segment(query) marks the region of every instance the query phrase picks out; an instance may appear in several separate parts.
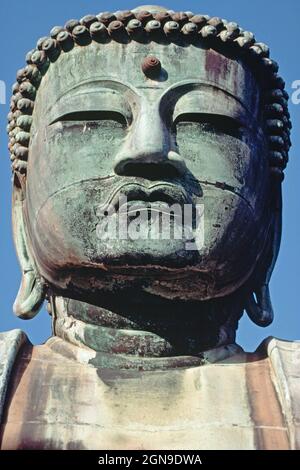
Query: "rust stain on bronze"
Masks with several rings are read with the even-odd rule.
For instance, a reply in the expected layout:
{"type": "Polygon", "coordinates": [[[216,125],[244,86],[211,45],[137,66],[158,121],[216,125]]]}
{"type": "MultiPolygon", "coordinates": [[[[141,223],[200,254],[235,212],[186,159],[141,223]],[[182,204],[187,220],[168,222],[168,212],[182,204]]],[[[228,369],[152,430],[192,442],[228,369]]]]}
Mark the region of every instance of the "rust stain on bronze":
{"type": "Polygon", "coordinates": [[[20,357],[7,397],[6,414],[4,418],[4,429],[1,442],[1,449],[32,449],[33,441],[38,442],[39,440],[37,436],[39,421],[39,411],[44,409],[45,403],[49,403],[49,388],[45,384],[50,384],[52,373],[52,365],[48,360],[43,347],[37,347],[33,348],[31,345],[25,347],[20,357]],[[28,434],[28,423],[34,423],[31,433],[28,434]]]}
{"type": "Polygon", "coordinates": [[[13,379],[10,383],[7,393],[5,411],[2,422],[0,440],[0,449],[3,450],[16,449],[19,441],[19,437],[22,433],[22,427],[26,410],[26,409],[31,407],[30,397],[27,393],[29,385],[27,377],[27,369],[31,359],[33,349],[32,344],[24,347],[20,353],[17,367],[14,374],[13,379]]]}
{"type": "Polygon", "coordinates": [[[228,75],[228,67],[227,60],[225,61],[223,56],[212,50],[208,50],[206,53],[205,66],[205,68],[208,73],[208,74],[213,75],[214,80],[218,81],[220,78],[224,80],[226,80],[228,75]]]}
{"type": "Polygon", "coordinates": [[[255,434],[255,448],[263,450],[290,450],[288,432],[276,391],[270,375],[270,362],[268,358],[262,359],[258,356],[249,354],[246,366],[246,378],[249,402],[251,410],[251,416],[255,426],[254,430],[255,434]]]}

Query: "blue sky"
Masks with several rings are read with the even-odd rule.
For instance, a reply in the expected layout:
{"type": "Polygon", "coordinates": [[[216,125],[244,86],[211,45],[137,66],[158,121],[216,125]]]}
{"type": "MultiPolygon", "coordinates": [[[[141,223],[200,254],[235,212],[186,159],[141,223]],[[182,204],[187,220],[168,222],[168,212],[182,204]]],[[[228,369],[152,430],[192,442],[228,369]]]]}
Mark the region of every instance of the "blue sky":
{"type": "MultiPolygon", "coordinates": [[[[299,303],[300,279],[300,224],[299,220],[300,192],[299,182],[300,174],[300,160],[297,154],[300,147],[299,125],[300,121],[300,105],[291,104],[290,109],[293,123],[292,148],[284,186],[284,214],[283,239],[280,254],[271,283],[271,291],[275,313],[274,323],[268,329],[262,329],[252,324],[245,314],[241,321],[238,334],[238,342],[247,350],[254,350],[265,337],[272,336],[291,340],[300,339],[299,303]]],[[[16,71],[23,66],[26,53],[34,47],[38,38],[47,35],[54,25],[62,25],[70,18],[80,18],[86,14],[133,8],[140,4],[130,1],[116,0],[106,1],[53,0],[46,2],[39,0],[13,1],[1,0],[0,6],[1,28],[0,53],[1,51],[0,80],[7,84],[7,103],[9,103],[11,86],[14,82],[16,71]]],[[[280,72],[287,82],[287,92],[292,92],[292,83],[300,78],[299,51],[298,53],[300,5],[299,0],[271,1],[252,0],[251,2],[242,2],[238,0],[228,0],[176,1],[163,1],[163,5],[171,9],[183,11],[189,10],[238,22],[243,28],[254,32],[257,39],[267,43],[271,48],[272,58],[280,63],[280,72]]],[[[1,218],[0,259],[1,274],[0,293],[0,332],[15,328],[21,328],[26,332],[33,343],[41,343],[50,336],[50,319],[44,308],[34,320],[24,321],[15,318],[12,309],[12,305],[19,286],[20,272],[14,250],[11,233],[11,175],[7,148],[6,121],[8,106],[0,104],[0,144],[1,218]]]]}

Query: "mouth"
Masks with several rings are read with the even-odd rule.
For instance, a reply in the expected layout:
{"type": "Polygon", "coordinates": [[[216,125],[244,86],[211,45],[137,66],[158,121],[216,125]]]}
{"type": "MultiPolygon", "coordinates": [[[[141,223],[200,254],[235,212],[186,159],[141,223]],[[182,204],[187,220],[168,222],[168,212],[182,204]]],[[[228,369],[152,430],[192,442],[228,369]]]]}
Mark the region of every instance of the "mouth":
{"type": "Polygon", "coordinates": [[[161,210],[165,205],[170,206],[176,204],[182,205],[192,203],[191,197],[189,197],[185,190],[181,187],[170,183],[157,183],[147,187],[138,183],[127,183],[116,190],[106,204],[107,210],[109,213],[109,209],[118,212],[125,205],[129,203],[138,203],[146,209],[148,204],[158,203],[158,209],[161,202],[161,210]]]}

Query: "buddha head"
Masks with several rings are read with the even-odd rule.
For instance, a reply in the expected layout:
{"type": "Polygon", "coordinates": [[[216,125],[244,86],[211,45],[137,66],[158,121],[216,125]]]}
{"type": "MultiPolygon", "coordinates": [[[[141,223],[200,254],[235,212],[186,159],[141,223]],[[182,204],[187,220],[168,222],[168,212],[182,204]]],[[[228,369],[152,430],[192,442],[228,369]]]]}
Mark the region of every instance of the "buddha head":
{"type": "MultiPolygon", "coordinates": [[[[26,58],[27,65],[18,72],[13,91],[8,127],[13,174],[13,224],[15,243],[22,271],[22,282],[14,307],[15,313],[22,318],[33,318],[45,300],[58,295],[100,305],[103,299],[141,298],[144,304],[153,300],[170,305],[193,305],[200,315],[208,315],[207,306],[227,304],[227,314],[222,313],[222,322],[237,321],[245,309],[255,324],[269,326],[273,316],[268,286],[279,248],[281,229],[281,186],[290,148],[290,123],[284,82],[278,74],[278,65],[269,58],[269,48],[235,23],[218,18],[170,11],[157,7],[143,7],[135,10],[86,16],[52,29],[49,37],[41,38],[26,58]],[[132,209],[137,203],[140,215],[154,205],[156,213],[162,213],[173,203],[183,209],[203,207],[203,221],[193,223],[190,237],[159,237],[160,228],[156,229],[156,237],[120,237],[108,232],[106,237],[100,237],[97,229],[105,217],[113,222],[121,214],[132,221],[132,209]],[[127,199],[126,211],[121,211],[120,201],[122,197],[127,199]],[[106,207],[115,209],[102,215],[101,210],[106,207]],[[202,242],[197,242],[201,224],[202,242]],[[188,242],[193,242],[193,249],[187,249],[188,242]]],[[[149,226],[143,218],[139,230],[147,233],[149,226]]],[[[178,222],[171,217],[168,222],[173,227],[178,222]]]]}

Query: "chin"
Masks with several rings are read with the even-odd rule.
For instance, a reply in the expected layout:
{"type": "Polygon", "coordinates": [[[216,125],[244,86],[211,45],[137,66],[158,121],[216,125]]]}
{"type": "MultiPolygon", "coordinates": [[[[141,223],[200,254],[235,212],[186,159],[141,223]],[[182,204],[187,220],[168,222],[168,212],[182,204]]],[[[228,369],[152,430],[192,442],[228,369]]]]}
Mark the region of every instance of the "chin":
{"type": "Polygon", "coordinates": [[[97,304],[109,299],[123,299],[129,302],[140,297],[142,293],[159,298],[173,300],[179,299],[189,301],[205,301],[227,296],[237,291],[246,280],[248,276],[235,282],[228,283],[220,278],[217,283],[212,273],[177,268],[171,269],[164,266],[136,266],[126,267],[125,266],[112,268],[108,271],[103,271],[102,267],[92,269],[88,268],[70,270],[53,279],[48,279],[53,291],[58,295],[74,298],[88,303],[97,304]]]}
{"type": "Polygon", "coordinates": [[[207,253],[202,255],[198,252],[185,250],[179,243],[171,247],[168,242],[168,250],[163,250],[162,246],[154,251],[153,245],[144,245],[143,253],[137,248],[130,250],[125,246],[112,246],[110,251],[104,253],[87,263],[78,261],[76,265],[60,267],[59,270],[52,270],[44,271],[44,276],[48,282],[59,294],[73,297],[74,291],[80,300],[94,303],[107,294],[117,295],[122,293],[132,297],[142,292],[163,298],[172,300],[177,299],[193,301],[204,301],[227,296],[238,290],[248,279],[253,271],[250,265],[248,270],[237,261],[234,266],[219,266],[216,260],[207,253]],[[231,272],[230,279],[228,275],[229,267],[231,272]]]}
{"type": "Polygon", "coordinates": [[[117,267],[127,269],[131,267],[145,267],[151,271],[151,268],[162,269],[184,269],[199,262],[199,252],[195,250],[188,250],[187,245],[188,241],[184,240],[136,240],[132,241],[124,240],[114,240],[106,242],[102,241],[97,245],[97,253],[90,259],[94,263],[102,263],[108,266],[117,267]]]}
{"type": "MultiPolygon", "coordinates": [[[[116,292],[130,286],[166,298],[177,298],[195,300],[207,300],[228,295],[232,293],[243,285],[251,275],[257,260],[258,246],[253,246],[251,250],[248,244],[226,243],[222,237],[215,243],[207,244],[199,249],[187,250],[187,244],[191,241],[183,239],[172,240],[99,240],[95,242],[95,238],[88,244],[72,244],[72,249],[68,248],[65,243],[47,244],[47,251],[36,250],[36,260],[40,273],[49,284],[63,291],[75,289],[100,295],[101,291],[110,290],[116,292]],[[53,256],[49,257],[50,252],[53,256]]],[[[60,241],[65,241],[67,237],[62,237],[60,241]]]]}

